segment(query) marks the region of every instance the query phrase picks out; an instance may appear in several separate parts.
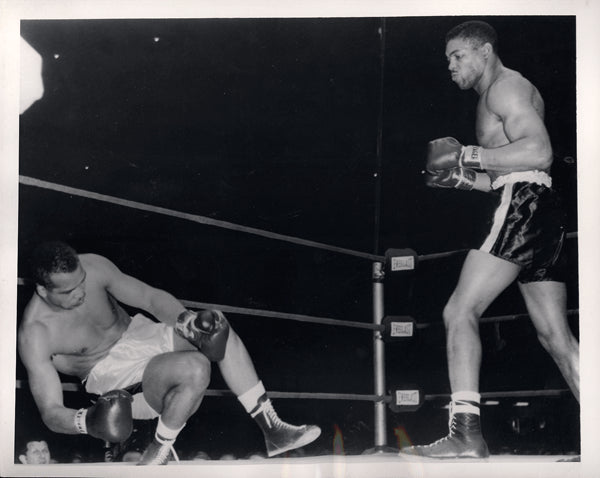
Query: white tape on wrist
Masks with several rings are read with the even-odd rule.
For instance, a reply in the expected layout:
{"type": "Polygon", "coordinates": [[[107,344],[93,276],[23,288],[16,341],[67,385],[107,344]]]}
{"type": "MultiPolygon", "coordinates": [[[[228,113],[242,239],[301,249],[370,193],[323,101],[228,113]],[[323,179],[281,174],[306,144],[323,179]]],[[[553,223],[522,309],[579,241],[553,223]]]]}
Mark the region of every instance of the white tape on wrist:
{"type": "Polygon", "coordinates": [[[459,166],[465,168],[482,169],[481,160],[481,146],[473,146],[463,146],[459,160],[459,166]]]}
{"type": "Polygon", "coordinates": [[[87,409],[83,408],[77,411],[74,418],[74,422],[77,429],[80,434],[87,434],[86,417],[87,413],[87,409]]]}

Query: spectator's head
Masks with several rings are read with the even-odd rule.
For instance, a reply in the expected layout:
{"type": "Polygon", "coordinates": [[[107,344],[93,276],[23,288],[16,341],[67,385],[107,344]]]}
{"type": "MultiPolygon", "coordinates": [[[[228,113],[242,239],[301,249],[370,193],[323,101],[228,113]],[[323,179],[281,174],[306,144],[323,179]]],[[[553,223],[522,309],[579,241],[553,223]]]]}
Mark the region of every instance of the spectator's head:
{"type": "Polygon", "coordinates": [[[141,458],[142,454],[142,453],[136,450],[129,450],[123,454],[121,461],[124,462],[139,462],[141,458]]]}
{"type": "Polygon", "coordinates": [[[205,452],[200,450],[201,451],[198,451],[192,455],[192,460],[197,461],[206,460],[210,460],[210,456],[205,452]]]}
{"type": "Polygon", "coordinates": [[[70,461],[72,463],[84,463],[84,459],[82,454],[78,452],[74,452],[71,456],[70,461]]]}
{"type": "Polygon", "coordinates": [[[51,462],[51,458],[49,448],[47,442],[44,440],[36,441],[38,440],[31,440],[26,443],[19,455],[19,461],[24,464],[48,464],[51,462]]]}

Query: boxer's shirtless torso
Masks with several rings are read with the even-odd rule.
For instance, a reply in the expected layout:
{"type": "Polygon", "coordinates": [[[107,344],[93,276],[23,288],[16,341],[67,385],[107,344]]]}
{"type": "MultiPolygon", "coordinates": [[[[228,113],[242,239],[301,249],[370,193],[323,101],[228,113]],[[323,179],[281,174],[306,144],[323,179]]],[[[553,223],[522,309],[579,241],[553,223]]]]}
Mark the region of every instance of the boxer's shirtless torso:
{"type": "MultiPolygon", "coordinates": [[[[481,94],[478,102],[476,114],[476,134],[478,144],[485,148],[496,148],[507,145],[512,142],[507,136],[504,119],[496,113],[495,103],[500,102],[505,102],[507,98],[516,96],[525,98],[542,120],[544,119],[544,102],[537,88],[519,73],[503,66],[490,84],[481,94]]],[[[507,173],[487,170],[492,182],[498,177],[507,173]]],[[[543,171],[549,173],[549,168],[543,171]]]]}
{"type": "Polygon", "coordinates": [[[60,305],[49,304],[35,293],[25,310],[19,336],[21,350],[28,354],[32,353],[41,360],[50,360],[57,371],[84,379],[94,365],[105,357],[127,328],[131,320],[129,316],[108,291],[102,270],[102,264],[98,256],[91,254],[81,254],[80,259],[81,265],[73,273],[53,274],[53,280],[57,286],[53,291],[60,305]]]}

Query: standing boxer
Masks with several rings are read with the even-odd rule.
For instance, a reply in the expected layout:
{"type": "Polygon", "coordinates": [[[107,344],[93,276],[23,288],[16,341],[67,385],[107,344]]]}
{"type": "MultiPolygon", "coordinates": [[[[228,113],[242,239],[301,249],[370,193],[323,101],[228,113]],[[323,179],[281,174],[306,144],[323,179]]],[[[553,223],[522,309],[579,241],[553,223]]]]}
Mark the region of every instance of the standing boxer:
{"type": "Polygon", "coordinates": [[[36,290],[25,310],[18,337],[19,352],[28,374],[30,388],[45,424],[53,431],[66,434],[86,433],[109,442],[124,441],[132,431],[132,419],[159,418],[154,439],[143,454],[140,464],[166,464],[170,458],[175,439],[190,417],[199,407],[210,379],[211,361],[217,362],[227,384],[263,431],[268,455],[273,456],[310,443],[320,435],[320,428],[313,425],[293,426],[279,419],[258,377],[246,348],[220,311],[209,310],[198,313],[187,310],[169,293],[152,287],[122,272],[108,259],[94,254],[78,254],[69,246],[59,241],[40,245],[34,253],[32,263],[36,290]],[[76,410],[64,407],[59,372],[78,377],[84,382],[87,392],[102,395],[91,408],[76,410]],[[161,322],[156,322],[140,314],[130,317],[118,302],[149,312],[161,322]]]}
{"type": "Polygon", "coordinates": [[[428,186],[498,193],[499,201],[490,232],[479,250],[471,250],[466,257],[458,283],[443,311],[447,337],[447,354],[451,391],[449,435],[429,445],[404,448],[401,453],[436,458],[486,458],[490,453],[481,433],[480,415],[479,375],[481,362],[480,317],[493,300],[516,279],[541,343],[554,359],[575,396],[579,401],[579,345],[569,328],[566,313],[566,290],[561,252],[565,235],[563,218],[550,175],[552,156],[550,140],[544,124],[544,103],[538,89],[519,73],[504,66],[497,54],[497,34],[489,24],[471,20],[455,27],[446,36],[446,54],[452,79],[463,91],[472,88],[479,94],[476,121],[476,130],[479,146],[463,146],[453,138],[442,138],[429,143],[425,181],[428,186]]]}

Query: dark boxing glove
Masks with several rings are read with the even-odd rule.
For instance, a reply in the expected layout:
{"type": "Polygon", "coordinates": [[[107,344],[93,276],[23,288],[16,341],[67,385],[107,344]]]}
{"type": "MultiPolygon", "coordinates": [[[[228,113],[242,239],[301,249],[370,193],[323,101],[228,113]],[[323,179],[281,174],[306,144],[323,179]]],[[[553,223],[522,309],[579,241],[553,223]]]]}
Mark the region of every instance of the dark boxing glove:
{"type": "Polygon", "coordinates": [[[175,327],[176,332],[198,348],[209,360],[217,362],[223,359],[226,350],[226,346],[230,328],[227,320],[221,311],[213,310],[204,310],[196,312],[187,310],[178,315],[175,327]]]}
{"type": "Polygon", "coordinates": [[[458,167],[465,168],[482,169],[481,160],[481,147],[477,146],[464,146],[454,138],[450,137],[445,137],[428,142],[428,151],[426,164],[426,168],[428,172],[435,174],[440,171],[458,167]]]}
{"type": "Polygon", "coordinates": [[[132,412],[132,405],[133,397],[126,390],[114,390],[106,393],[99,397],[94,405],[86,409],[82,409],[78,410],[75,416],[75,425],[80,433],[85,433],[108,442],[115,443],[122,442],[128,438],[132,432],[133,425],[132,412]]]}
{"type": "Polygon", "coordinates": [[[453,188],[465,190],[472,190],[476,179],[476,173],[474,170],[462,168],[453,168],[448,170],[438,171],[434,174],[427,172],[425,175],[425,184],[430,187],[439,188],[453,188]]]}

